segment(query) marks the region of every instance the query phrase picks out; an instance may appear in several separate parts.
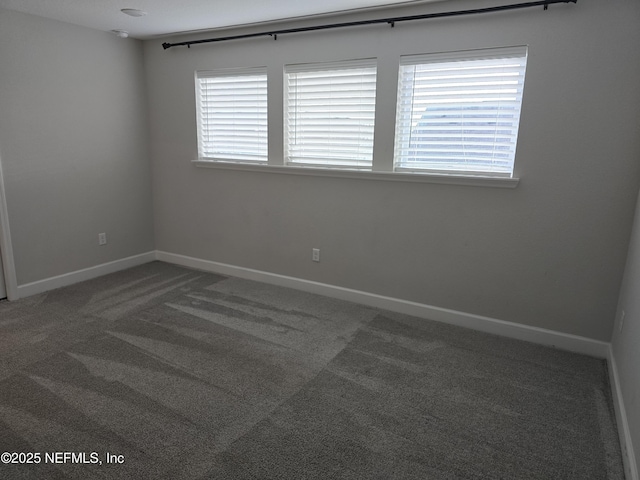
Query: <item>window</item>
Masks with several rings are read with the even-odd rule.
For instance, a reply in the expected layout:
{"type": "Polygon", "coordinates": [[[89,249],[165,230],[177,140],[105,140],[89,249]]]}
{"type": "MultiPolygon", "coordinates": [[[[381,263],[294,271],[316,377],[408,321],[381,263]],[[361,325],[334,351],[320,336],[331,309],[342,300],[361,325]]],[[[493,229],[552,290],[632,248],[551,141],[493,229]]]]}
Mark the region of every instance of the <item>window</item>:
{"type": "Polygon", "coordinates": [[[527,53],[527,47],[514,47],[443,54],[434,54],[401,57],[399,77],[394,164],[394,171],[421,172],[512,177],[524,82],[527,53]]]}
{"type": "Polygon", "coordinates": [[[376,87],[376,63],[374,59],[348,62],[336,62],[325,64],[288,65],[285,69],[285,156],[287,165],[370,170],[372,166],[376,87]]]}
{"type": "MultiPolygon", "coordinates": [[[[482,185],[511,188],[519,183],[513,175],[527,57],[527,46],[521,46],[456,52],[400,56],[399,66],[388,57],[380,66],[386,75],[398,75],[398,90],[376,92],[378,64],[377,59],[368,59],[307,64],[289,64],[284,67],[283,109],[271,116],[271,136],[267,137],[267,67],[196,72],[199,166],[278,172],[300,175],[318,175],[471,185],[482,185]],[[376,101],[379,93],[385,105],[397,100],[396,112],[382,112],[376,117],[376,101]],[[379,137],[374,151],[374,126],[377,120],[379,137]]],[[[279,82],[272,82],[270,95],[280,96],[274,89],[279,82]]]]}
{"type": "Polygon", "coordinates": [[[238,161],[260,163],[266,163],[268,155],[267,122],[267,79],[266,68],[237,69],[211,71],[196,71],[196,85],[198,132],[198,148],[199,158],[206,160],[238,161]]]}

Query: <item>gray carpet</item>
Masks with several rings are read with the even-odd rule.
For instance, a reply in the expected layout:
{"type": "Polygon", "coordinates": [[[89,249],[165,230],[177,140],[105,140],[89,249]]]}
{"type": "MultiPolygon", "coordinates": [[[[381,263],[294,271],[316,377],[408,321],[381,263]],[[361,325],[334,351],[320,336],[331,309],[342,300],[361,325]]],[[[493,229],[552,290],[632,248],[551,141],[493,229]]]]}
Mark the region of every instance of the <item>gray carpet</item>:
{"type": "MultiPolygon", "coordinates": [[[[40,464],[0,464],[0,478],[24,479],[152,479],[623,479],[622,464],[605,361],[283,288],[205,273],[157,262],[0,306],[0,452],[40,453],[40,464]]],[[[15,454],[11,460],[29,460],[15,454]]]]}

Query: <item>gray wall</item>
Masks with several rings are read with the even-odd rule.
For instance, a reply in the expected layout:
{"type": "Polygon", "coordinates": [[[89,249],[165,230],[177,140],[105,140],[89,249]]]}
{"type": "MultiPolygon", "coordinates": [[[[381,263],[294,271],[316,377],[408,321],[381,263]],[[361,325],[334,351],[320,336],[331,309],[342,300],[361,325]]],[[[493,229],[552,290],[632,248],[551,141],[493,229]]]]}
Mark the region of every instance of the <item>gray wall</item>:
{"type": "MultiPolygon", "coordinates": [[[[149,98],[156,246],[163,251],[302,278],[602,340],[610,340],[639,179],[640,61],[640,46],[640,2],[628,0],[582,0],[577,4],[518,12],[444,20],[346,29],[257,39],[163,50],[157,40],[144,44],[149,98]],[[515,190],[288,175],[198,168],[189,163],[197,154],[193,71],[199,69],[267,65],[270,76],[270,154],[282,153],[282,71],[284,64],[371,57],[378,57],[378,128],[375,156],[391,155],[397,66],[399,55],[524,44],[530,47],[516,168],[522,181],[515,190]],[[322,248],[322,263],[311,262],[311,247],[322,248]]],[[[473,8],[473,1],[452,1],[432,6],[439,9],[473,8]]],[[[420,10],[391,10],[388,15],[416,13],[420,10]]],[[[199,38],[193,35],[169,41],[199,38]]]]}
{"type": "Polygon", "coordinates": [[[640,195],[637,206],[634,225],[622,289],[621,290],[616,323],[613,332],[613,352],[619,375],[621,388],[634,448],[636,461],[640,461],[640,376],[639,372],[640,360],[640,195]],[[623,310],[625,314],[625,318],[620,331],[620,321],[623,310]]]}
{"type": "Polygon", "coordinates": [[[134,40],[123,41],[110,34],[42,18],[0,9],[0,146],[18,284],[24,284],[153,250],[152,208],[142,44],[134,40]],[[108,245],[98,247],[98,232],[107,232],[108,245]]]}

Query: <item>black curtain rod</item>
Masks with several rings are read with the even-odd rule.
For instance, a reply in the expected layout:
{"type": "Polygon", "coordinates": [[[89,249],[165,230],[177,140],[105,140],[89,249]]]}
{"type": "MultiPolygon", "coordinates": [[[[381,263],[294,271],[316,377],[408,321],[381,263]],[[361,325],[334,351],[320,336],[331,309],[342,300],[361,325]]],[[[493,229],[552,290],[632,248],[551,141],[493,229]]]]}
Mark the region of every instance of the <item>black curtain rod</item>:
{"type": "Polygon", "coordinates": [[[395,23],[407,21],[468,15],[519,9],[543,6],[546,11],[550,4],[567,3],[577,3],[577,0],[541,0],[539,1],[467,10],[433,13],[427,14],[358,21],[321,25],[280,30],[214,38],[173,43],[163,43],[162,45],[165,50],[172,47],[181,46],[186,46],[190,48],[191,45],[217,42],[266,36],[271,36],[277,39],[277,35],[282,34],[295,33],[365,25],[387,23],[393,27],[395,23]]]}

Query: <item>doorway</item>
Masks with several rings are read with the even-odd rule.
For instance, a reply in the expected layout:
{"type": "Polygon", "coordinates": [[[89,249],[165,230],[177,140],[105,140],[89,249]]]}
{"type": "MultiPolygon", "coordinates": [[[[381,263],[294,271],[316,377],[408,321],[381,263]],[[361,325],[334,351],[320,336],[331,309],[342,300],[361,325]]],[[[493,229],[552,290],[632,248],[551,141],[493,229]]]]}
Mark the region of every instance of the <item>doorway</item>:
{"type": "Polygon", "coordinates": [[[2,256],[0,252],[0,300],[4,299],[7,297],[6,290],[6,286],[4,276],[4,270],[2,262],[2,256]]]}
{"type": "Polygon", "coordinates": [[[16,300],[18,296],[17,281],[13,256],[13,251],[9,226],[7,203],[5,193],[3,172],[2,165],[2,160],[0,157],[0,299],[8,298],[10,300],[16,300]]]}

